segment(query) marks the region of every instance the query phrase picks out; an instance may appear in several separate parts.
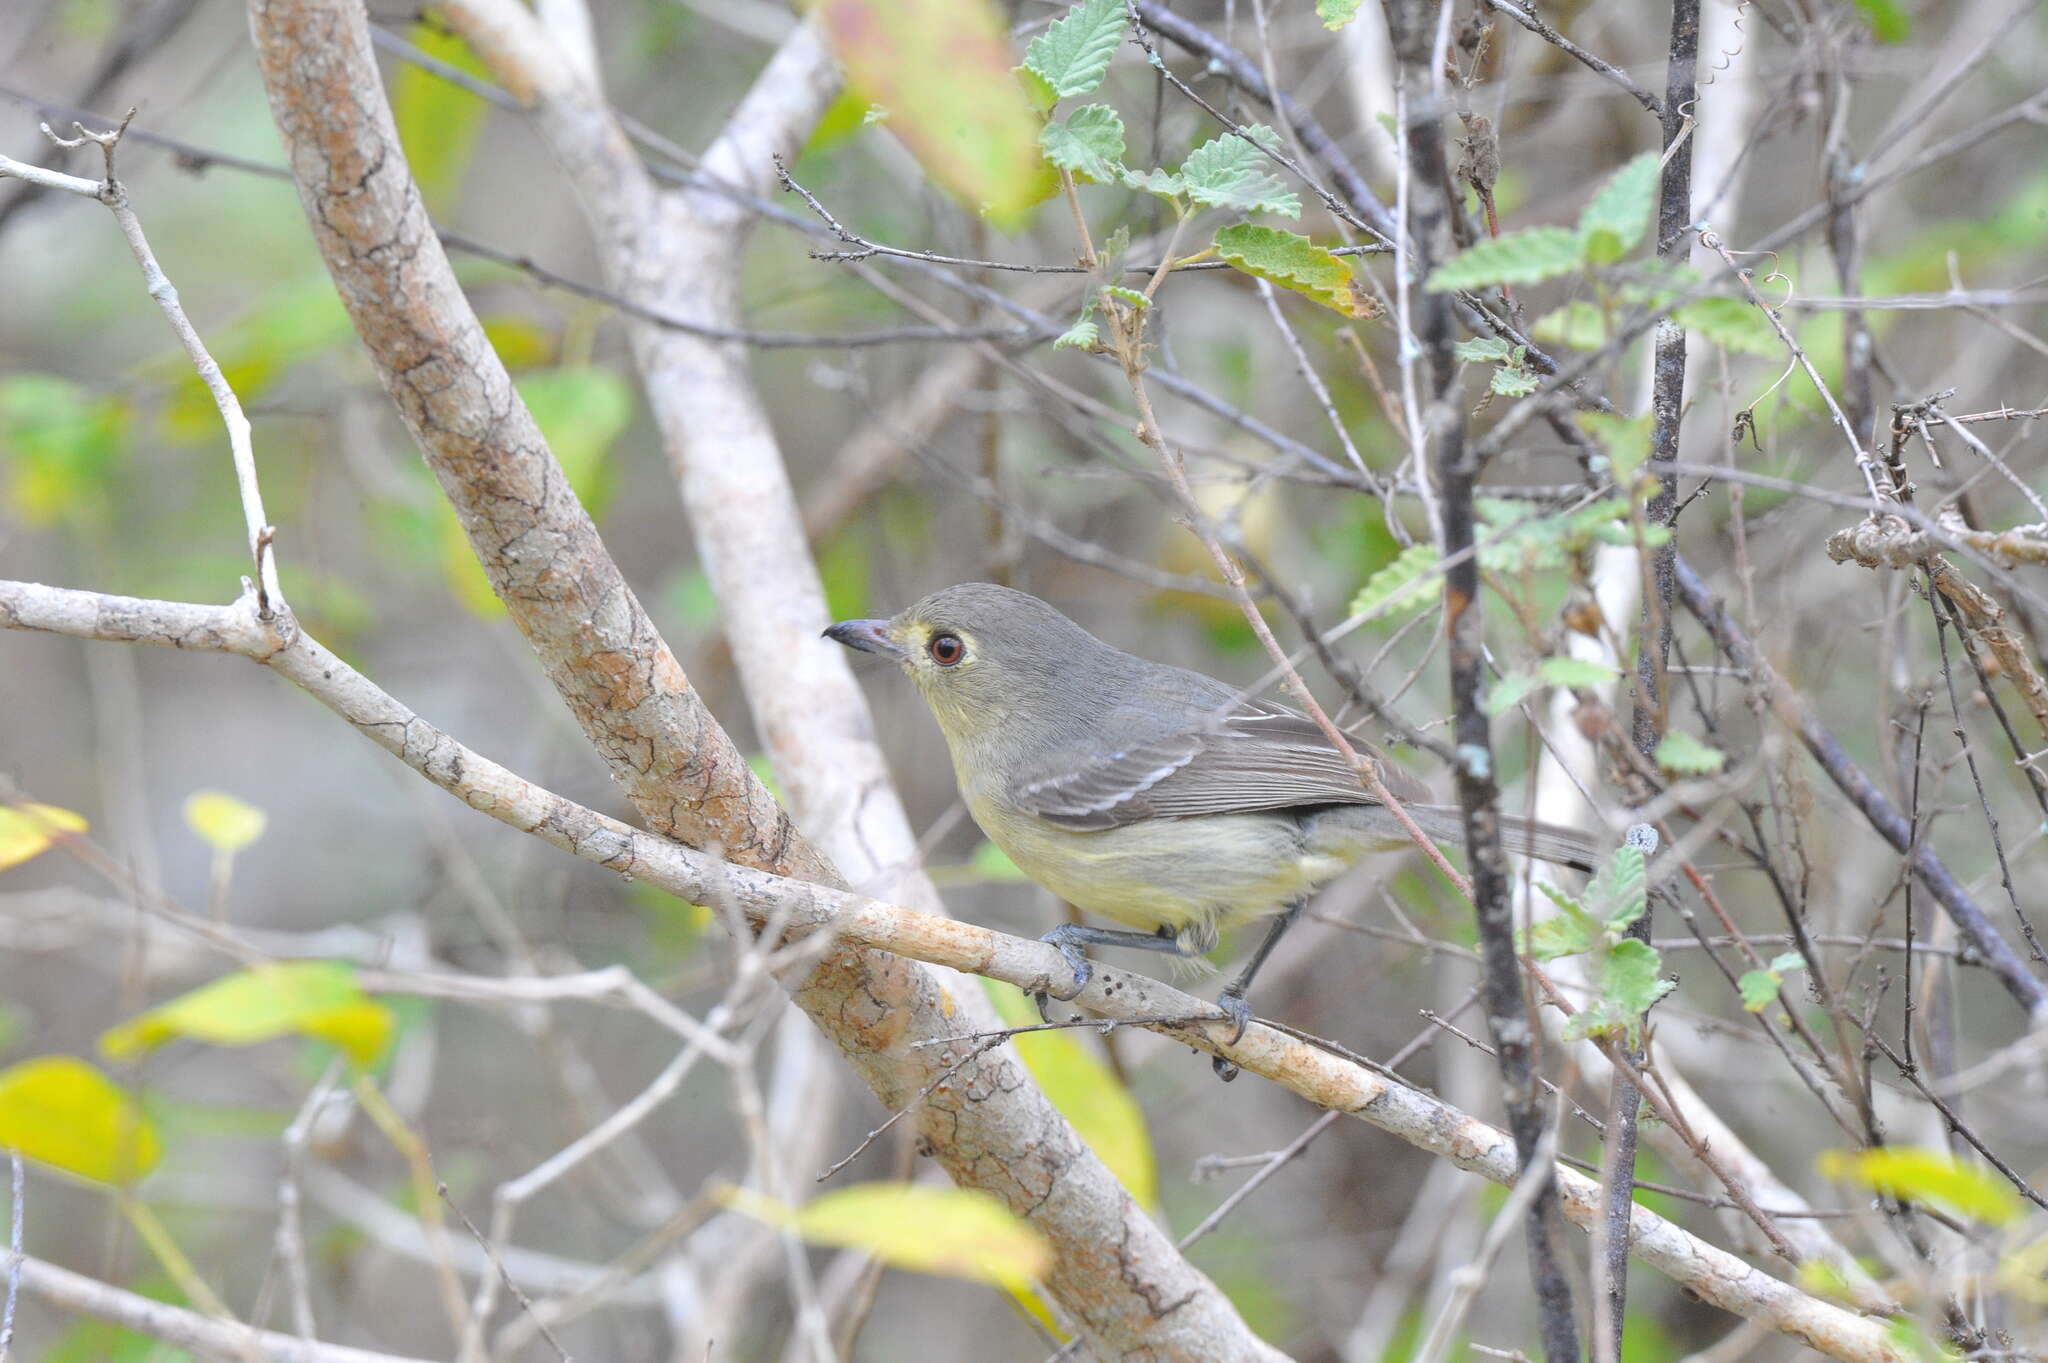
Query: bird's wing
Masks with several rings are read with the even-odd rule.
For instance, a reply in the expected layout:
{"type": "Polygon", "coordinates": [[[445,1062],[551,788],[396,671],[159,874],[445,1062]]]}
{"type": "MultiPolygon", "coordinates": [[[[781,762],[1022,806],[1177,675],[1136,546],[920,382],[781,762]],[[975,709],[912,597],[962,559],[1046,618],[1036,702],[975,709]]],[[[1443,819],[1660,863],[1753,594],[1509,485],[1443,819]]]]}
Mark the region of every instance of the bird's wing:
{"type": "MultiPolygon", "coordinates": [[[[1149,819],[1263,811],[1294,806],[1373,803],[1354,770],[1311,719],[1285,706],[1251,699],[1223,716],[1205,719],[1199,726],[1137,742],[1121,751],[1088,759],[1015,784],[1008,793],[1010,802],[1047,821],[1076,830],[1102,830],[1149,819]]],[[[1429,793],[1414,779],[1383,761],[1383,776],[1396,798],[1429,800],[1429,793]]]]}

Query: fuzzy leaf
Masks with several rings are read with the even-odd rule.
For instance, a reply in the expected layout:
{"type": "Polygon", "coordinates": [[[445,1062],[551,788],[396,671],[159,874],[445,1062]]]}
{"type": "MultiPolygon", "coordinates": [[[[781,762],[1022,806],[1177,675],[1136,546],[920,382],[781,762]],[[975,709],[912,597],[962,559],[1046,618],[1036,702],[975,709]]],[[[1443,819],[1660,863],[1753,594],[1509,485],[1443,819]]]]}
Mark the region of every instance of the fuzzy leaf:
{"type": "Polygon", "coordinates": [[[1675,987],[1673,982],[1660,977],[1661,956],[1649,943],[1625,937],[1608,949],[1599,972],[1599,989],[1603,1003],[1609,1003],[1616,1012],[1638,1019],[1655,1003],[1675,987]]]}
{"type": "Polygon", "coordinates": [[[1040,77],[1056,99],[1088,93],[1100,84],[1125,33],[1128,15],[1122,0],[1082,0],[1027,46],[1024,69],[1040,77]]]}
{"type": "Polygon", "coordinates": [[[1426,286],[1433,291],[1479,288],[1499,284],[1531,284],[1578,271],[1583,263],[1580,234],[1561,227],[1541,226],[1482,240],[1439,266],[1430,276],[1426,286]]]}
{"type": "Polygon", "coordinates": [[[1092,350],[1099,342],[1099,325],[1093,320],[1094,304],[1092,298],[1084,307],[1076,321],[1052,342],[1053,350],[1070,349],[1092,350]]]}
{"type": "Polygon", "coordinates": [[[1233,224],[1218,231],[1213,244],[1217,254],[1236,269],[1301,294],[1344,315],[1358,319],[1370,315],[1371,301],[1357,286],[1349,263],[1314,243],[1307,237],[1274,228],[1251,224],[1233,224]]]}
{"type": "Polygon", "coordinates": [[[1434,544],[1417,543],[1406,548],[1391,561],[1372,574],[1350,603],[1349,614],[1356,616],[1378,613],[1391,615],[1422,607],[1436,599],[1440,587],[1433,571],[1441,559],[1434,544]]]}
{"type": "Polygon", "coordinates": [[[1470,363],[1495,363],[1507,361],[1514,348],[1508,341],[1497,337],[1476,337],[1455,342],[1454,355],[1460,361],[1470,363]]]}
{"type": "Polygon", "coordinates": [[[1489,378],[1489,391],[1497,395],[1514,397],[1527,396],[1535,391],[1539,382],[1538,376],[1532,371],[1517,366],[1509,365],[1496,368],[1489,378]]]}
{"type": "Polygon", "coordinates": [[[1738,986],[1745,1010],[1752,1013],[1760,1013],[1778,997],[1783,978],[1774,970],[1762,969],[1753,969],[1743,973],[1738,980],[1738,986]]]}
{"type": "Polygon", "coordinates": [[[1277,145],[1276,135],[1264,125],[1252,125],[1245,130],[1246,135],[1226,134],[1194,148],[1179,171],[1188,197],[1200,204],[1249,212],[1266,212],[1292,218],[1300,215],[1300,201],[1267,166],[1268,162],[1261,146],[1277,145]]]}
{"type": "Polygon", "coordinates": [[[1123,123],[1116,111],[1107,105],[1093,104],[1076,109],[1066,121],[1049,123],[1040,133],[1040,146],[1048,162],[1096,184],[1115,184],[1124,173],[1121,163],[1125,148],[1123,123]]]}
{"type": "Polygon", "coordinates": [[[1180,176],[1156,168],[1140,172],[1126,170],[1121,180],[1129,188],[1153,194],[1175,202],[1186,193],[1186,186],[1180,176]]]}
{"type": "Polygon", "coordinates": [[[1646,870],[1644,852],[1636,846],[1624,845],[1616,850],[1588,884],[1585,894],[1586,907],[1612,932],[1623,931],[1641,917],[1646,908],[1646,870]]]}
{"type": "Polygon", "coordinates": [[[1539,961],[1583,953],[1592,949],[1598,941],[1600,928],[1596,919],[1568,894],[1545,882],[1538,881],[1536,886],[1558,907],[1559,913],[1533,923],[1529,935],[1528,952],[1539,961]]]}
{"type": "Polygon", "coordinates": [[[1354,19],[1363,0],[1317,0],[1315,12],[1326,28],[1333,31],[1342,29],[1354,19]]]}
{"type": "Polygon", "coordinates": [[[1545,684],[1575,689],[1591,687],[1614,679],[1619,674],[1613,667],[1596,661],[1567,656],[1545,658],[1538,668],[1538,675],[1545,684]]]}
{"type": "Polygon", "coordinates": [[[1597,265],[1617,262],[1643,240],[1655,202],[1658,183],[1658,153],[1647,152],[1634,157],[1609,178],[1586,205],[1579,222],[1586,260],[1597,265]]]}
{"type": "Polygon", "coordinates": [[[1705,744],[1688,733],[1674,730],[1661,739],[1652,753],[1661,769],[1683,775],[1709,775],[1722,769],[1726,761],[1726,754],[1705,744]]]}

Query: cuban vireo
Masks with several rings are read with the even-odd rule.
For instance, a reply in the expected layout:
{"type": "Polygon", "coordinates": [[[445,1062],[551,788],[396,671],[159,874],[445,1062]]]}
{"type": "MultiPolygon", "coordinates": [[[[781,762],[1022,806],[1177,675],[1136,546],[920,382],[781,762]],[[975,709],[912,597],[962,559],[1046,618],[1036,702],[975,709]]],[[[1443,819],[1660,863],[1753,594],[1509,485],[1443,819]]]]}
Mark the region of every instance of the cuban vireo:
{"type": "MultiPolygon", "coordinates": [[[[1413,845],[1409,837],[1313,721],[1296,711],[1196,672],[1136,657],[1103,642],[1036,597],[993,584],[967,583],[937,591],[889,620],[848,620],[824,632],[847,647],[896,658],[929,704],[948,745],[961,794],[977,824],[1030,878],[1081,910],[1127,926],[1123,931],[1067,923],[1044,935],[1072,966],[1077,993],[1092,973],[1083,945],[1115,945],[1193,956],[1214,949],[1220,932],[1269,915],[1281,915],[1243,971],[1218,998],[1241,1035],[1250,1012],[1244,998],[1251,979],[1311,894],[1369,852],[1413,845]]],[[[1565,829],[1503,817],[1503,838],[1510,850],[1590,870],[1592,843],[1565,829]]],[[[1463,841],[1460,810],[1437,802],[1417,779],[1382,762],[1385,785],[1425,834],[1455,844],[1463,841]]]]}

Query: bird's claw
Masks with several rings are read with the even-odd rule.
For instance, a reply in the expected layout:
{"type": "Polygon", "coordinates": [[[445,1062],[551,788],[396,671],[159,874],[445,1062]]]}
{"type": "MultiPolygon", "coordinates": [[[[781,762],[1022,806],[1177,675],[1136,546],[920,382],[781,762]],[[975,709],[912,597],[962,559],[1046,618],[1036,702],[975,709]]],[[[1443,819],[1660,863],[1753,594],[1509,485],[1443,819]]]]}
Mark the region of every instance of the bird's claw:
{"type": "MultiPolygon", "coordinates": [[[[1249,1005],[1242,994],[1227,987],[1217,998],[1217,1006],[1235,1026],[1228,1043],[1234,1045],[1241,1040],[1247,1029],[1250,1018],[1249,1005]]],[[[1225,1082],[1233,1081],[1240,1071],[1236,1064],[1220,1056],[1212,1057],[1212,1068],[1219,1079],[1225,1082]]]]}
{"type": "Polygon", "coordinates": [[[1071,1001],[1083,991],[1092,977],[1092,964],[1079,947],[1058,927],[1041,936],[1040,940],[1058,949],[1073,975],[1073,984],[1067,992],[1062,993],[1048,989],[1035,993],[1033,997],[1043,1022],[1052,1023],[1048,1006],[1049,1000],[1071,1001]]]}

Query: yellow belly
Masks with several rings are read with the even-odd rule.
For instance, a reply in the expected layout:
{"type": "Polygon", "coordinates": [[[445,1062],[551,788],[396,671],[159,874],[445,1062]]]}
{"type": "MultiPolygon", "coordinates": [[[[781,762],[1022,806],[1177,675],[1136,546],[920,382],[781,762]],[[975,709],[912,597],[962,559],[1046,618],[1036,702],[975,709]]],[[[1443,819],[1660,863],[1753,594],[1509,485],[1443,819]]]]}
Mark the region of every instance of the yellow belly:
{"type": "Polygon", "coordinates": [[[1083,911],[1142,931],[1194,929],[1203,938],[1286,908],[1348,868],[1364,848],[1304,838],[1296,822],[1282,815],[1258,813],[1147,821],[1105,830],[1075,831],[1047,824],[990,801],[969,800],[970,811],[983,830],[1030,878],[1083,911]]]}

